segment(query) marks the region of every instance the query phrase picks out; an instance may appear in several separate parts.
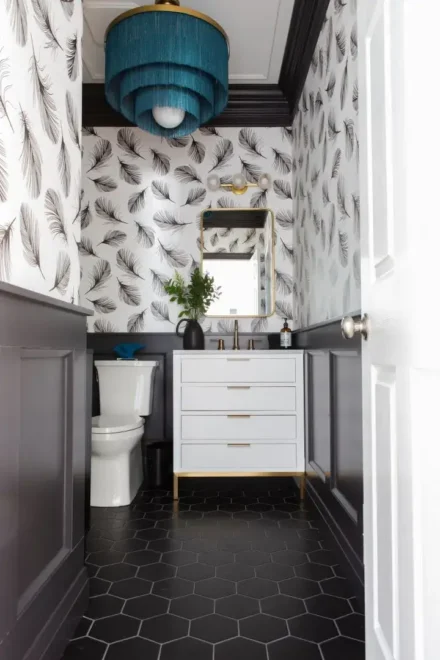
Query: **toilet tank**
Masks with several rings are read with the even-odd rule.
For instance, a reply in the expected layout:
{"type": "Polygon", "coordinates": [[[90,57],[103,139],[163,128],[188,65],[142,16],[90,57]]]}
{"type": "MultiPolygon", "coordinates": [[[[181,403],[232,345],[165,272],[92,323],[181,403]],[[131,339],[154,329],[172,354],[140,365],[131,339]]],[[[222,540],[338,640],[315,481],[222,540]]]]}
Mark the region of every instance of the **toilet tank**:
{"type": "Polygon", "coordinates": [[[135,360],[114,360],[110,361],[95,361],[98,374],[99,386],[100,410],[102,415],[108,414],[117,415],[133,414],[141,416],[147,416],[151,414],[153,392],[154,374],[159,362],[135,360]]]}

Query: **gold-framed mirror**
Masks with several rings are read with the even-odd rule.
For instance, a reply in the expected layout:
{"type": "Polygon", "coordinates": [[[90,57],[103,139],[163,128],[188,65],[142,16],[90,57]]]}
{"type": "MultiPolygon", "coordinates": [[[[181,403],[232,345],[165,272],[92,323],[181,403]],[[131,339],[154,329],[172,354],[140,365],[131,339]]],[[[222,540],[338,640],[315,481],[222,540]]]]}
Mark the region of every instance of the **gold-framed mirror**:
{"type": "Polygon", "coordinates": [[[200,244],[201,256],[200,261],[202,271],[214,277],[215,286],[221,286],[221,297],[213,302],[206,315],[210,317],[268,317],[275,313],[275,257],[274,214],[271,209],[251,208],[206,209],[201,215],[201,239],[200,244]]]}

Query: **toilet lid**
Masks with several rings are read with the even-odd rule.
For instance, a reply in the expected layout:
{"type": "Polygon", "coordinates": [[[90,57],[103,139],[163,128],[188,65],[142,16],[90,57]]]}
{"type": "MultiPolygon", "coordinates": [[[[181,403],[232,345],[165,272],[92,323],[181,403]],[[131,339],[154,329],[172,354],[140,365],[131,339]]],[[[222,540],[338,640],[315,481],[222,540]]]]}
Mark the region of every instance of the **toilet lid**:
{"type": "Polygon", "coordinates": [[[111,415],[101,415],[92,418],[92,432],[98,434],[115,433],[133,430],[142,427],[145,421],[140,417],[136,415],[121,415],[117,416],[111,415]]]}

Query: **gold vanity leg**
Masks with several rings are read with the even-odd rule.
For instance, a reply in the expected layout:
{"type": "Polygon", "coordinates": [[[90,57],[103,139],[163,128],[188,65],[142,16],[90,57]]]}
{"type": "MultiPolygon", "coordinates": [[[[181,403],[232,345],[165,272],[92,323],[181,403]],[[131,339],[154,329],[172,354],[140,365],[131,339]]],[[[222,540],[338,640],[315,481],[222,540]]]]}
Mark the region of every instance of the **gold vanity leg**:
{"type": "Polygon", "coordinates": [[[301,476],[300,487],[300,498],[301,502],[304,502],[305,498],[306,490],[306,473],[305,473],[301,476]]]}
{"type": "Polygon", "coordinates": [[[178,476],[175,472],[174,474],[173,477],[173,498],[176,502],[179,498],[178,483],[178,476]]]}

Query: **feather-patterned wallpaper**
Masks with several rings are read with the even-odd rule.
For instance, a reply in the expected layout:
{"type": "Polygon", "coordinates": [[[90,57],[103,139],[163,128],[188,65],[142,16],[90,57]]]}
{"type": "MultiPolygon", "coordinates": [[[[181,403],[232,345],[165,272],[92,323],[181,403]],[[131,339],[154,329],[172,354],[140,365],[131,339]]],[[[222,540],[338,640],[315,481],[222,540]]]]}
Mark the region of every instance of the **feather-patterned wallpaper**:
{"type": "MultiPolygon", "coordinates": [[[[79,247],[82,267],[81,304],[94,308],[94,318],[89,318],[89,332],[173,332],[179,309],[168,301],[163,285],[176,268],[187,277],[200,259],[200,213],[208,207],[270,207],[276,215],[276,314],[266,319],[239,319],[241,331],[279,331],[282,317],[292,318],[293,267],[292,163],[292,130],[276,128],[205,128],[186,138],[164,140],[137,129],[97,128],[84,128],[83,181],[84,196],[81,213],[82,232],[79,247]],[[226,183],[235,172],[243,171],[250,182],[256,182],[263,171],[273,176],[273,188],[266,193],[255,187],[239,197],[224,189],[214,194],[206,189],[208,172],[217,172],[226,183]]],[[[233,319],[207,319],[203,324],[205,331],[232,332],[233,319]]],[[[213,243],[210,248],[214,251],[219,248],[213,243]]]]}
{"type": "Polygon", "coordinates": [[[80,125],[81,113],[81,60],[82,6],[80,0],[6,0],[0,3],[0,279],[22,287],[71,302],[78,302],[79,266],[77,243],[80,239],[81,143],[80,125]]]}
{"type": "Polygon", "coordinates": [[[298,327],[306,327],[360,309],[360,242],[358,107],[358,92],[356,0],[331,0],[324,25],[318,41],[297,113],[293,125],[293,188],[295,224],[294,235],[295,268],[294,309],[298,327]]]}

